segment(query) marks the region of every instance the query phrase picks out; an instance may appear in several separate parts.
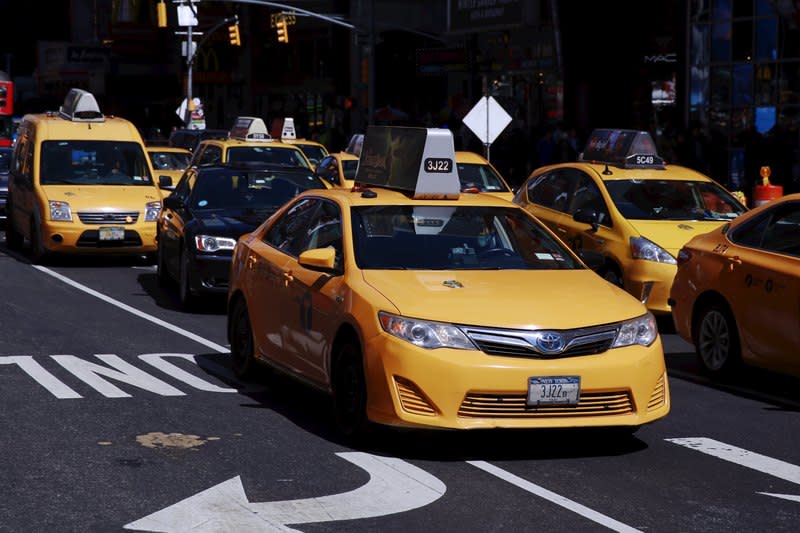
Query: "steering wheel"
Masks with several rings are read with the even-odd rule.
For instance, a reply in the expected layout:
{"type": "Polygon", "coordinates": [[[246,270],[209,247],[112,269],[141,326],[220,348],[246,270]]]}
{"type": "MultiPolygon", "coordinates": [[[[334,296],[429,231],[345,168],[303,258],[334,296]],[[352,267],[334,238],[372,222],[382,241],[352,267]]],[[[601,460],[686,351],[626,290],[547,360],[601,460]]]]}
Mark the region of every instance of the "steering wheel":
{"type": "Polygon", "coordinates": [[[481,259],[486,259],[496,257],[512,257],[516,254],[511,250],[506,248],[500,247],[495,248],[491,248],[481,252],[477,256],[481,259]]]}

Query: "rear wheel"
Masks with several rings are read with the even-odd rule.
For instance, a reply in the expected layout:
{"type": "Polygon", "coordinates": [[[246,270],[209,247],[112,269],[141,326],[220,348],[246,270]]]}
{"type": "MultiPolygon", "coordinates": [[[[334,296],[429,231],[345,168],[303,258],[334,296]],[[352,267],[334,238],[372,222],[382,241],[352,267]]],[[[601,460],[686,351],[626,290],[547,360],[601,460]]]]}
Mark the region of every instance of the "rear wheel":
{"type": "Polygon", "coordinates": [[[351,340],[347,340],[339,346],[333,370],[334,415],[337,428],[342,435],[350,439],[360,439],[366,434],[369,424],[366,413],[366,407],[367,393],[361,352],[357,344],[351,340]]]}
{"type": "Polygon", "coordinates": [[[21,251],[24,243],[24,237],[16,228],[12,221],[10,215],[6,222],[6,226],[5,230],[7,249],[14,251],[21,251]]]}
{"type": "Polygon", "coordinates": [[[695,328],[695,343],[696,351],[699,361],[707,373],[717,376],[727,374],[735,370],[741,362],[741,351],[739,338],[735,320],[727,307],[718,303],[714,303],[702,309],[697,319],[695,328]]]}
{"type": "Polygon", "coordinates": [[[254,344],[253,340],[252,329],[246,304],[242,298],[238,298],[235,302],[232,309],[229,336],[231,347],[231,360],[232,368],[236,376],[241,379],[250,379],[254,377],[255,373],[256,361],[254,355],[254,344]]]}

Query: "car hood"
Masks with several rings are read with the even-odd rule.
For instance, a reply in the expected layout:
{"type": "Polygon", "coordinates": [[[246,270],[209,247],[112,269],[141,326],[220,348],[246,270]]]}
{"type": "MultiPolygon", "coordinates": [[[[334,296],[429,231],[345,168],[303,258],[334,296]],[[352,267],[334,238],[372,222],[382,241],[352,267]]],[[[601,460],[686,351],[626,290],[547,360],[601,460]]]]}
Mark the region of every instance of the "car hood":
{"type": "Polygon", "coordinates": [[[215,210],[194,211],[194,221],[196,225],[197,234],[207,234],[217,236],[236,238],[257,228],[272,213],[260,212],[254,212],[251,210],[233,210],[229,211],[215,210]]]}
{"type": "Polygon", "coordinates": [[[710,232],[726,223],[728,221],[706,221],[684,220],[661,220],[657,221],[645,220],[632,220],[628,219],[636,231],[644,237],[655,243],[676,257],[680,248],[695,236],[710,232]]]}
{"type": "Polygon", "coordinates": [[[510,328],[542,328],[565,329],[619,321],[643,315],[646,311],[645,307],[631,295],[601,278],[590,269],[541,271],[499,270],[415,271],[393,270],[362,270],[365,281],[383,295],[405,316],[452,323],[510,328]]]}
{"type": "Polygon", "coordinates": [[[121,186],[101,185],[91,186],[69,185],[47,185],[42,188],[48,200],[67,202],[73,212],[84,209],[93,211],[116,210],[143,211],[146,203],[162,200],[161,194],[155,186],[121,186]]]}

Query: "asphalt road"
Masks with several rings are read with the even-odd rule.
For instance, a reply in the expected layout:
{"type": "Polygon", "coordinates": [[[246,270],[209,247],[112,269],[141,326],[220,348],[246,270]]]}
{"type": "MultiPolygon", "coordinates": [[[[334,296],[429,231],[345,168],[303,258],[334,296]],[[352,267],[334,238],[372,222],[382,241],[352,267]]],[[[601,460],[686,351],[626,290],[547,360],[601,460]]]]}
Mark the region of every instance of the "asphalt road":
{"type": "Polygon", "coordinates": [[[303,531],[477,531],[797,531],[800,526],[800,415],[800,381],[753,370],[720,385],[702,377],[689,346],[666,330],[662,333],[669,367],[673,406],[669,417],[641,429],[630,439],[613,439],[598,431],[385,431],[365,449],[352,450],[338,440],[332,427],[328,399],[283,379],[250,385],[237,382],[228,369],[224,303],[216,300],[191,313],[180,311],[175,291],[158,287],[154,268],[135,260],[68,260],[44,267],[31,266],[25,254],[9,254],[0,243],[0,517],[0,532],[216,531],[220,532],[303,531]]]}

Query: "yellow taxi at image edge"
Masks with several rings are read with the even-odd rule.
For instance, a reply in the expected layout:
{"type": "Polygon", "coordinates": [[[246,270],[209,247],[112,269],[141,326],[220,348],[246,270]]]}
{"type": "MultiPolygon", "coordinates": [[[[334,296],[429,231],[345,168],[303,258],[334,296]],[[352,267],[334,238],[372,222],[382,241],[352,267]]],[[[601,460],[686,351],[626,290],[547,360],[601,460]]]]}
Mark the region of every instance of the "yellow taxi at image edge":
{"type": "Polygon", "coordinates": [[[163,175],[170,177],[173,186],[177,184],[185,169],[189,166],[192,156],[192,152],[185,148],[172,146],[156,145],[146,145],[146,150],[152,164],[155,175],[159,177],[163,175]]]}
{"type": "Polygon", "coordinates": [[[254,364],[263,362],[333,395],[337,422],[345,434],[359,426],[362,413],[370,422],[393,426],[450,428],[623,427],[633,429],[666,416],[671,407],[662,343],[653,318],[644,305],[616,286],[603,281],[533,217],[514,204],[488,194],[463,194],[456,200],[413,199],[405,192],[374,186],[367,190],[329,189],[301,193],[254,231],[239,238],[232,261],[228,299],[228,332],[234,370],[240,377],[252,376],[254,364]],[[561,385],[576,394],[568,405],[549,395],[561,385]]]}

